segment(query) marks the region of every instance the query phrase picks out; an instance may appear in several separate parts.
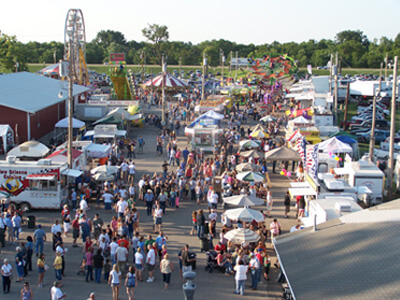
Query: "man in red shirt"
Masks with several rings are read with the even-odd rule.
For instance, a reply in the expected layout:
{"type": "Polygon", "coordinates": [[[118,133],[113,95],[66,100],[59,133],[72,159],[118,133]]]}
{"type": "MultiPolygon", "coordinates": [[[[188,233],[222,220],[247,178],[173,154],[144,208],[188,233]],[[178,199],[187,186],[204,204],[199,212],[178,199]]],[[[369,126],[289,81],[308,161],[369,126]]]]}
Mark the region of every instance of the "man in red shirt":
{"type": "Polygon", "coordinates": [[[120,247],[125,247],[128,251],[129,249],[129,242],[126,238],[126,235],[123,235],[121,239],[117,240],[119,241],[117,242],[120,247]]]}

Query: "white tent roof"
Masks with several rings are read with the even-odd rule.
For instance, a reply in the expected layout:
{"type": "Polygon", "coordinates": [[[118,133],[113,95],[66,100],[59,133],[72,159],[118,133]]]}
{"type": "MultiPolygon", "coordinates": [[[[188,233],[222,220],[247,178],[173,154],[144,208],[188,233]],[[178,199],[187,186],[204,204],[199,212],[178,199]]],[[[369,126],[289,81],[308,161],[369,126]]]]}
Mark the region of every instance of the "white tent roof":
{"type": "MultiPolygon", "coordinates": [[[[55,124],[55,127],[60,128],[68,128],[68,117],[67,117],[63,119],[62,119],[55,124]]],[[[85,122],[79,120],[74,118],[72,118],[72,127],[75,128],[81,128],[85,126],[85,122]]]]}
{"type": "Polygon", "coordinates": [[[353,148],[349,145],[345,143],[344,143],[335,137],[331,138],[318,144],[318,149],[324,151],[322,152],[342,153],[351,153],[353,152],[353,148]]]}
{"type": "MultiPolygon", "coordinates": [[[[67,83],[54,79],[27,72],[19,72],[17,73],[7,74],[0,76],[0,105],[27,112],[34,113],[65,100],[68,98],[67,87],[67,83]],[[62,90],[64,90],[62,98],[57,97],[62,90]]],[[[73,95],[75,96],[90,90],[90,89],[84,86],[74,85],[73,88],[73,95]]]]}
{"type": "Polygon", "coordinates": [[[199,118],[204,117],[209,117],[214,119],[219,120],[223,119],[225,117],[221,114],[217,113],[213,110],[211,110],[207,112],[200,116],[199,118]]]}
{"type": "Polygon", "coordinates": [[[294,122],[292,123],[299,124],[307,124],[311,122],[302,116],[299,116],[292,120],[294,122]]]}
{"type": "Polygon", "coordinates": [[[49,152],[49,148],[43,144],[37,141],[27,141],[17,146],[8,152],[8,155],[13,155],[17,157],[38,157],[38,158],[42,157],[49,152]]]}

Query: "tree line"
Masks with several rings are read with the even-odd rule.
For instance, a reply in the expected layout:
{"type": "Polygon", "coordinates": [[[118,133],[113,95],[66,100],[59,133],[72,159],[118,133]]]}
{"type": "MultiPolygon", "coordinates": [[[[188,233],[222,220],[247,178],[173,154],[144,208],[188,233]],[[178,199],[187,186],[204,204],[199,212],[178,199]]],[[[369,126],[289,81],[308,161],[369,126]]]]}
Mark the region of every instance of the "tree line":
{"type": "MultiPolygon", "coordinates": [[[[323,39],[319,41],[314,40],[298,43],[294,42],[282,43],[277,41],[260,45],[248,44],[240,44],[223,39],[206,41],[196,44],[189,42],[169,41],[169,34],[167,26],[152,24],[142,30],[143,35],[147,40],[142,42],[133,41],[127,41],[123,33],[111,30],[101,30],[92,41],[86,43],[86,60],[88,64],[100,64],[108,62],[109,53],[125,53],[127,64],[145,64],[152,65],[161,63],[161,56],[164,55],[168,65],[201,65],[203,53],[206,53],[209,66],[217,66],[221,64],[222,56],[226,58],[225,66],[229,64],[231,52],[235,58],[237,52],[239,57],[261,57],[265,54],[272,53],[287,54],[296,60],[299,67],[304,67],[310,64],[315,67],[327,64],[332,53],[338,53],[342,67],[361,68],[379,68],[387,53],[392,58],[400,55],[400,34],[393,40],[384,36],[379,39],[370,40],[361,30],[348,30],[339,32],[333,40],[323,39]]],[[[20,43],[15,36],[3,34],[0,37],[0,72],[11,72],[16,70],[15,65],[18,61],[19,70],[27,70],[27,63],[50,63],[63,57],[64,50],[63,42],[48,42],[44,43],[34,42],[20,43]]]]}

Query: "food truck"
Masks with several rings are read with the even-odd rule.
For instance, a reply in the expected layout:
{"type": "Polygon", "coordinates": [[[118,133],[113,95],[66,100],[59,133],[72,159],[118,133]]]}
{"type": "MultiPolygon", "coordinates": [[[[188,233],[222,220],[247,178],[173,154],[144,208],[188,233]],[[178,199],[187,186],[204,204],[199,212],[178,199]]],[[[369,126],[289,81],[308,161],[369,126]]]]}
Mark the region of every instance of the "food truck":
{"type": "Polygon", "coordinates": [[[220,128],[216,125],[202,126],[204,125],[197,125],[192,128],[186,127],[185,130],[185,135],[188,136],[188,140],[192,147],[193,148],[201,148],[205,151],[210,152],[213,150],[214,145],[218,143],[219,139],[222,137],[224,130],[220,128]]]}
{"type": "Polygon", "coordinates": [[[62,186],[62,180],[65,180],[69,170],[66,163],[53,162],[48,159],[43,159],[36,161],[23,161],[17,160],[15,156],[8,156],[6,160],[0,160],[0,191],[1,195],[9,199],[9,204],[26,212],[32,209],[60,209],[61,205],[66,202],[67,192],[62,186]]]}

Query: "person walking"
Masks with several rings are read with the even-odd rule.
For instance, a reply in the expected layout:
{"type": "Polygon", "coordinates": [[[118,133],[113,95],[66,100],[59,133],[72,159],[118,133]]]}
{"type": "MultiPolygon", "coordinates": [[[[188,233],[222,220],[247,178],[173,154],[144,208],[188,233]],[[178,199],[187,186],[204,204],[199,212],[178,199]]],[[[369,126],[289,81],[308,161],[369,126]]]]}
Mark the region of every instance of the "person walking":
{"type": "Polygon", "coordinates": [[[260,270],[261,266],[261,265],[258,259],[254,254],[250,254],[251,256],[250,258],[249,267],[251,271],[251,286],[252,290],[257,290],[258,280],[258,271],[260,270]]]}
{"type": "Polygon", "coordinates": [[[56,256],[54,262],[53,261],[53,266],[55,270],[55,276],[58,281],[61,281],[62,279],[61,273],[62,269],[62,261],[61,254],[60,252],[56,252],[56,256]]]}
{"type": "Polygon", "coordinates": [[[39,224],[33,235],[34,239],[36,256],[38,257],[42,252],[43,254],[44,243],[46,240],[46,234],[42,228],[43,227],[39,224]]]}
{"type": "Polygon", "coordinates": [[[147,264],[148,276],[147,282],[151,283],[152,282],[154,281],[154,269],[156,261],[155,252],[155,251],[151,244],[150,244],[146,247],[148,247],[148,251],[147,255],[146,264],[147,264]]]}
{"type": "Polygon", "coordinates": [[[145,193],[144,199],[146,204],[147,210],[147,216],[151,216],[152,212],[152,208],[154,199],[154,197],[153,193],[151,189],[148,189],[146,195],[145,193]]]}
{"type": "Polygon", "coordinates": [[[1,268],[2,279],[3,287],[3,293],[6,294],[10,292],[11,283],[12,275],[12,267],[10,263],[9,265],[8,259],[4,259],[3,262],[3,264],[1,268]]]}
{"type": "Polygon", "coordinates": [[[87,273],[86,271],[85,282],[93,281],[93,249],[91,246],[86,253],[85,256],[86,263],[85,265],[87,273]]]}
{"type": "Polygon", "coordinates": [[[139,282],[143,281],[142,278],[142,272],[144,264],[144,256],[143,256],[141,247],[138,247],[135,254],[134,258],[136,273],[136,277],[139,282]]]}
{"type": "Polygon", "coordinates": [[[171,273],[174,271],[174,267],[172,263],[169,258],[169,254],[168,253],[164,255],[164,256],[160,263],[160,270],[162,274],[163,280],[163,281],[165,284],[164,289],[167,289],[170,283],[171,273]]]}
{"type": "Polygon", "coordinates": [[[101,280],[101,276],[104,263],[104,258],[102,255],[102,250],[100,249],[98,249],[96,253],[93,257],[93,264],[95,275],[95,281],[99,284],[101,280]]]}
{"type": "Polygon", "coordinates": [[[248,272],[248,266],[244,264],[243,260],[239,260],[238,264],[234,267],[234,269],[236,272],[235,277],[236,287],[235,294],[239,294],[243,296],[244,295],[245,283],[247,279],[247,277],[246,273],[248,272]]]}
{"type": "Polygon", "coordinates": [[[61,281],[55,281],[53,285],[53,286],[50,291],[51,295],[51,300],[59,300],[63,299],[67,297],[67,294],[63,293],[61,289],[62,283],[61,281]]]}
{"type": "Polygon", "coordinates": [[[16,251],[15,260],[16,268],[18,276],[17,282],[22,282],[25,276],[24,267],[24,262],[22,248],[18,246],[17,248],[16,246],[16,251]]]}
{"type": "Polygon", "coordinates": [[[127,273],[125,282],[126,290],[128,296],[128,300],[134,300],[134,289],[136,285],[135,268],[132,266],[129,267],[129,272],[127,273]]]}
{"type": "Polygon", "coordinates": [[[121,276],[121,272],[120,272],[117,264],[116,263],[113,267],[112,271],[110,273],[108,281],[108,284],[111,285],[112,289],[113,296],[113,300],[118,300],[119,294],[120,280],[121,276]]]}
{"type": "Polygon", "coordinates": [[[21,300],[33,300],[33,293],[31,289],[30,290],[29,282],[26,281],[23,286],[20,293],[21,293],[21,300]]]}
{"type": "Polygon", "coordinates": [[[44,287],[44,282],[43,282],[45,271],[46,273],[45,255],[44,253],[41,253],[37,261],[38,277],[38,287],[44,287]]]}
{"type": "Polygon", "coordinates": [[[290,211],[291,200],[289,191],[287,191],[284,199],[285,211],[285,218],[288,218],[288,214],[290,211]]]}

